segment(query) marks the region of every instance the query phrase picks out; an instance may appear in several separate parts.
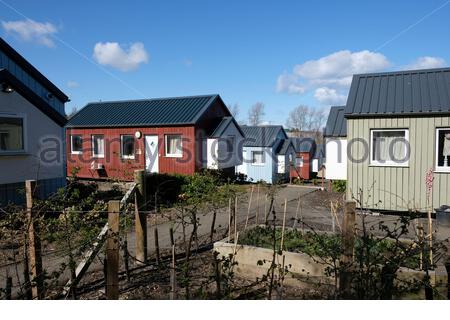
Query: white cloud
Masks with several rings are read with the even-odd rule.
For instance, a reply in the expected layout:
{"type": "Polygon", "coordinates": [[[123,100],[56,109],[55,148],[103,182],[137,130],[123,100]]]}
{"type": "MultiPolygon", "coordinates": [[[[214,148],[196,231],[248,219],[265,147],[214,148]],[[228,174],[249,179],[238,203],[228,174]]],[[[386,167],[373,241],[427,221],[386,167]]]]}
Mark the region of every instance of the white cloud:
{"type": "Polygon", "coordinates": [[[67,83],[67,87],[71,88],[75,88],[79,87],[79,83],[75,81],[68,81],[67,83]]]}
{"type": "Polygon", "coordinates": [[[306,88],[298,83],[298,77],[294,75],[285,73],[285,74],[280,75],[277,80],[277,91],[280,92],[287,92],[291,94],[302,94],[305,92],[306,88]]]}
{"type": "Polygon", "coordinates": [[[445,60],[443,58],[437,57],[428,56],[424,56],[418,58],[412,63],[404,67],[405,71],[406,70],[427,69],[444,67],[447,65],[445,60]]]}
{"type": "Polygon", "coordinates": [[[16,35],[25,41],[35,42],[42,45],[49,47],[54,47],[54,43],[51,37],[54,34],[58,32],[58,29],[52,24],[48,22],[43,23],[34,21],[35,20],[27,19],[26,20],[10,21],[2,21],[2,26],[4,30],[8,33],[16,35]]]}
{"type": "Polygon", "coordinates": [[[314,95],[314,96],[320,103],[328,105],[338,105],[345,104],[347,97],[346,95],[338,93],[336,89],[334,89],[326,87],[320,87],[315,90],[314,95]]]}
{"type": "MultiPolygon", "coordinates": [[[[365,50],[354,52],[347,50],[341,50],[315,60],[310,60],[294,66],[291,73],[284,73],[279,76],[277,80],[276,87],[277,92],[285,92],[291,94],[306,94],[312,92],[314,93],[314,97],[320,104],[327,105],[335,105],[345,103],[349,88],[354,74],[378,72],[385,71],[392,66],[387,57],[380,53],[365,50]]],[[[429,56],[421,56],[411,63],[400,67],[403,70],[436,68],[443,67],[447,65],[446,61],[442,58],[429,56]]]]}
{"type": "Polygon", "coordinates": [[[323,104],[340,104],[345,102],[348,89],[351,83],[353,74],[381,71],[390,66],[390,62],[383,54],[364,50],[356,52],[352,52],[348,50],[342,50],[315,60],[310,60],[298,65],[294,66],[292,73],[285,73],[279,76],[277,80],[277,91],[292,94],[303,94],[314,90],[314,96],[319,103],[323,104]]]}
{"type": "Polygon", "coordinates": [[[389,62],[385,56],[379,53],[372,52],[365,50],[357,52],[352,52],[348,50],[342,50],[316,60],[311,60],[294,67],[294,74],[295,74],[306,79],[339,79],[344,78],[356,73],[362,73],[371,72],[384,69],[389,66],[389,62]]]}
{"type": "Polygon", "coordinates": [[[100,42],[95,45],[93,54],[94,58],[99,64],[104,65],[108,65],[121,71],[125,72],[134,70],[138,68],[140,64],[144,63],[148,63],[149,59],[149,55],[146,51],[143,44],[139,42],[134,43],[127,49],[122,48],[117,42],[106,42],[104,43],[100,42]]]}

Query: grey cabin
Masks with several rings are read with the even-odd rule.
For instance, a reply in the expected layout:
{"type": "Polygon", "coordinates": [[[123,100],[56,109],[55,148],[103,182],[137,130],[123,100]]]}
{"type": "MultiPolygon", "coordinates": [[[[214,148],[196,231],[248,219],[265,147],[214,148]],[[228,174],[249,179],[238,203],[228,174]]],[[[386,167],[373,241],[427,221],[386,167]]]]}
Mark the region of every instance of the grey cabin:
{"type": "Polygon", "coordinates": [[[347,199],[358,199],[361,206],[375,210],[400,211],[418,211],[423,212],[450,204],[450,68],[420,70],[354,75],[344,112],[347,123],[348,162],[347,173],[348,180],[347,199]],[[427,176],[433,178],[432,188],[427,188],[426,180],[427,176]]]}
{"type": "Polygon", "coordinates": [[[65,184],[64,137],[64,126],[66,122],[64,107],[65,102],[69,101],[68,97],[0,37],[0,181],[0,207],[10,203],[21,204],[24,200],[24,180],[37,180],[37,195],[43,198],[54,192],[65,184]]]}

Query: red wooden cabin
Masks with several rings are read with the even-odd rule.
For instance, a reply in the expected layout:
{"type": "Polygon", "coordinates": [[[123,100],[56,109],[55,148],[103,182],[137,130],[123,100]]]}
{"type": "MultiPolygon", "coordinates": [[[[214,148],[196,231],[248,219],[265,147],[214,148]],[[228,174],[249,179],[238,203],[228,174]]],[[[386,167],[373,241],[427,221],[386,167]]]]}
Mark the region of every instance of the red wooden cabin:
{"type": "Polygon", "coordinates": [[[220,150],[222,156],[225,149],[230,155],[224,159],[217,159],[215,168],[231,170],[243,160],[235,155],[242,155],[242,147],[240,142],[243,138],[242,132],[219,95],[186,97],[90,103],[69,119],[66,131],[67,147],[67,172],[69,176],[76,172],[77,177],[93,179],[116,179],[128,181],[133,179],[134,170],[145,169],[149,172],[163,173],[191,174],[204,168],[220,150]],[[220,143],[214,150],[208,150],[208,141],[226,140],[227,144],[224,148],[220,143]]]}
{"type": "Polygon", "coordinates": [[[294,147],[296,153],[295,166],[294,168],[291,168],[291,178],[299,178],[307,180],[311,179],[312,170],[312,166],[313,156],[315,152],[316,146],[315,140],[311,138],[290,138],[294,147]]]}

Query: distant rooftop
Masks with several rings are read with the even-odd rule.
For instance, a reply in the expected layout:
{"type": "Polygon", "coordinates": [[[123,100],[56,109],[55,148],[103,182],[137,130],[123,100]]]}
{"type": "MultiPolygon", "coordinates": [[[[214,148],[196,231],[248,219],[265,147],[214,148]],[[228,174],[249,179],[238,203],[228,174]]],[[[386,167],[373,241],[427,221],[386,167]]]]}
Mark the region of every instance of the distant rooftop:
{"type": "Polygon", "coordinates": [[[326,124],[324,136],[327,137],[347,137],[347,122],[345,118],[344,119],[344,114],[345,106],[338,106],[336,107],[331,107],[327,122],[326,124]]]}
{"type": "Polygon", "coordinates": [[[278,135],[282,132],[286,139],[287,138],[286,134],[282,126],[278,125],[251,126],[243,125],[241,128],[245,135],[244,147],[270,147],[274,145],[277,140],[278,135]]]}

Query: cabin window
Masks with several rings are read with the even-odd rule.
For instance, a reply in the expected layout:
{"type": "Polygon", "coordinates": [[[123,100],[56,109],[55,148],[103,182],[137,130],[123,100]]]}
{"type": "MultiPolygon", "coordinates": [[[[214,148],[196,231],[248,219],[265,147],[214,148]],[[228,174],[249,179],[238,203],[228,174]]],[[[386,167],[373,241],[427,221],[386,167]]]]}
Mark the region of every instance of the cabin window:
{"type": "Polygon", "coordinates": [[[296,167],[303,167],[304,163],[304,161],[303,157],[297,157],[296,160],[296,167]]]}
{"type": "Polygon", "coordinates": [[[371,130],[371,153],[370,157],[371,161],[371,165],[384,166],[407,166],[409,161],[410,146],[409,145],[409,131],[405,129],[388,129],[386,130],[371,130]]]}
{"type": "Polygon", "coordinates": [[[182,136],[180,135],[166,135],[165,138],[165,143],[166,157],[182,157],[182,136]]]}
{"type": "Polygon", "coordinates": [[[265,162],[264,156],[264,152],[262,151],[252,151],[252,164],[255,165],[263,165],[265,162]]]}
{"type": "Polygon", "coordinates": [[[104,136],[102,135],[92,135],[92,151],[93,157],[102,158],[104,158],[104,136]]]}
{"type": "Polygon", "coordinates": [[[121,138],[121,154],[123,159],[134,159],[135,157],[135,143],[134,136],[132,135],[122,135],[121,138]]]}
{"type": "Polygon", "coordinates": [[[437,128],[436,131],[436,172],[450,172],[450,128],[437,128]]]}
{"type": "Polygon", "coordinates": [[[71,138],[71,153],[74,154],[81,154],[82,152],[82,136],[80,135],[72,135],[71,138]]]}
{"type": "Polygon", "coordinates": [[[0,153],[19,152],[25,152],[24,135],[24,117],[10,117],[0,116],[0,153]]]}

